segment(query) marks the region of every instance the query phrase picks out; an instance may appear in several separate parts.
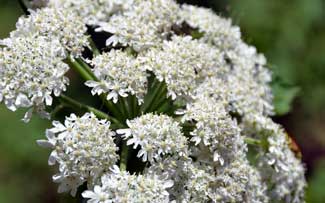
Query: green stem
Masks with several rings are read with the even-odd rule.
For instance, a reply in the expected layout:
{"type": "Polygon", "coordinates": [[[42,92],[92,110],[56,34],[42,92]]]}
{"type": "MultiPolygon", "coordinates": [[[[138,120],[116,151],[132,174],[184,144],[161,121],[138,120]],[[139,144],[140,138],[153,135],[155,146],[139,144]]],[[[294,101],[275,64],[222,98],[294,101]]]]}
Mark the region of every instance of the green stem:
{"type": "Polygon", "coordinates": [[[155,96],[152,102],[150,109],[147,110],[150,112],[152,112],[158,109],[161,105],[165,103],[165,101],[169,101],[167,99],[167,92],[166,83],[162,82],[163,83],[159,84],[158,89],[159,87],[159,91],[155,96]]]}
{"type": "Polygon", "coordinates": [[[128,147],[125,142],[123,142],[121,155],[120,158],[121,156],[120,163],[120,170],[125,171],[127,169],[128,153],[128,147]]]}
{"type": "Polygon", "coordinates": [[[61,111],[64,107],[64,105],[60,104],[58,105],[57,105],[51,113],[51,118],[55,118],[56,114],[61,111]]]}
{"type": "Polygon", "coordinates": [[[156,96],[160,93],[161,89],[164,84],[164,82],[159,82],[156,78],[151,88],[150,87],[150,92],[147,98],[146,97],[143,105],[141,109],[141,111],[145,113],[151,111],[149,111],[151,107],[156,96]]]}
{"type": "Polygon", "coordinates": [[[123,117],[122,113],[119,109],[118,106],[111,101],[107,100],[107,94],[104,94],[100,95],[100,97],[104,103],[105,105],[108,109],[114,116],[120,120],[124,119],[121,117],[123,117]]]}
{"type": "Polygon", "coordinates": [[[164,101],[162,104],[161,102],[157,109],[152,110],[155,111],[157,111],[155,112],[160,113],[166,112],[170,107],[170,105],[168,101],[169,100],[164,101]]]}
{"type": "Polygon", "coordinates": [[[90,36],[89,39],[90,47],[93,52],[94,56],[96,56],[100,55],[100,51],[98,49],[96,45],[90,36]]]}
{"type": "Polygon", "coordinates": [[[247,144],[252,145],[258,146],[262,146],[262,142],[259,140],[253,138],[247,137],[245,137],[244,140],[247,144]]]}
{"type": "Polygon", "coordinates": [[[130,102],[129,100],[130,105],[132,108],[132,118],[136,117],[138,113],[138,103],[137,99],[135,95],[132,95],[130,98],[130,102]]]}
{"type": "Polygon", "coordinates": [[[67,62],[71,68],[81,75],[83,79],[87,81],[90,80],[95,80],[95,78],[90,74],[89,73],[84,67],[84,66],[79,63],[76,59],[73,59],[70,55],[67,59],[67,62]]]}
{"type": "Polygon", "coordinates": [[[122,98],[122,105],[123,105],[126,112],[126,118],[131,118],[132,116],[132,110],[131,106],[130,106],[128,101],[128,97],[132,96],[130,94],[127,98],[123,97],[122,98]]]}
{"type": "Polygon", "coordinates": [[[128,111],[125,105],[123,100],[125,99],[123,97],[119,97],[118,101],[117,103],[122,115],[122,120],[123,120],[127,119],[128,115],[128,111]]]}
{"type": "Polygon", "coordinates": [[[136,96],[133,96],[132,102],[133,100],[132,104],[133,102],[134,113],[134,117],[137,117],[139,114],[139,110],[140,110],[138,102],[138,98],[137,100],[136,96]]]}
{"type": "Polygon", "coordinates": [[[149,80],[150,86],[148,86],[148,89],[147,93],[144,98],[144,102],[141,106],[140,109],[143,113],[147,109],[150,104],[150,103],[153,98],[153,89],[154,91],[156,86],[158,82],[159,81],[155,78],[150,81],[149,80]]]}
{"type": "Polygon", "coordinates": [[[134,109],[135,111],[133,104],[133,97],[135,96],[130,94],[127,99],[128,106],[130,111],[129,114],[129,118],[133,118],[135,114],[134,109]]]}
{"type": "Polygon", "coordinates": [[[118,121],[118,120],[113,117],[112,117],[105,113],[95,108],[81,103],[67,96],[62,94],[60,97],[60,99],[63,105],[77,109],[81,109],[86,111],[93,112],[97,117],[102,119],[106,119],[114,123],[118,126],[120,127],[124,127],[125,126],[118,121]]]}
{"type": "MultiPolygon", "coordinates": [[[[79,74],[80,74],[85,81],[91,80],[94,81],[99,81],[99,80],[92,72],[90,67],[85,62],[80,59],[73,59],[70,55],[67,59],[67,62],[72,69],[79,74]]],[[[100,97],[103,102],[110,112],[116,117],[120,117],[121,114],[116,107],[111,101],[107,101],[106,96],[106,94],[102,94],[104,95],[100,95],[100,97]]]]}
{"type": "Polygon", "coordinates": [[[79,65],[81,65],[84,69],[88,73],[91,78],[92,76],[92,80],[96,81],[100,81],[99,80],[94,74],[89,65],[83,60],[79,58],[75,59],[79,65]]]}

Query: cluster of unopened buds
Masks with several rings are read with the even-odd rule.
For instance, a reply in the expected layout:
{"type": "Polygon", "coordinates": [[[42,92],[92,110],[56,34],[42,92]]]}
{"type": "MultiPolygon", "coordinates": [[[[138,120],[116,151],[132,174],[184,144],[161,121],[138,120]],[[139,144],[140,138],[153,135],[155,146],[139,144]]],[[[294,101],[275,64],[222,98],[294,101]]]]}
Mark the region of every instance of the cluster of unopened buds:
{"type": "Polygon", "coordinates": [[[236,202],[256,203],[273,202],[299,203],[304,201],[305,178],[303,165],[290,148],[290,140],[283,129],[269,118],[273,112],[271,91],[269,85],[271,78],[264,56],[241,40],[240,30],[227,19],[220,17],[208,9],[185,4],[180,5],[173,0],[50,0],[34,2],[26,15],[21,17],[9,38],[0,41],[0,100],[11,110],[22,108],[28,109],[23,121],[28,122],[34,113],[52,120],[53,127],[46,130],[46,139],[38,140],[38,144],[52,150],[47,164],[58,166],[58,173],[53,176],[53,181],[59,184],[58,191],[80,196],[90,203],[133,202],[137,203],[236,202]],[[67,87],[73,89],[65,94],[67,87]]]}

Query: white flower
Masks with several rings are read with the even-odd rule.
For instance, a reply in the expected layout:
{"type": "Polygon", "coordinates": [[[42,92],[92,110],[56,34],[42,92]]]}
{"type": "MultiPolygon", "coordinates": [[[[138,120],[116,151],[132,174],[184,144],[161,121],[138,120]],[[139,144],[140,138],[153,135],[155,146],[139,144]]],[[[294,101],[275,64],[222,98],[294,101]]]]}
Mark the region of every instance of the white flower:
{"type": "Polygon", "coordinates": [[[192,137],[191,140],[197,146],[193,149],[196,156],[199,156],[199,160],[204,161],[202,160],[218,162],[222,165],[240,157],[245,153],[246,149],[243,139],[240,135],[240,130],[236,122],[231,119],[229,115],[225,110],[224,106],[218,103],[214,103],[213,100],[207,97],[203,97],[198,99],[192,104],[188,104],[184,115],[182,119],[184,122],[191,121],[195,127],[193,131],[189,133],[192,137]]]}
{"type": "Polygon", "coordinates": [[[45,105],[50,106],[52,103],[52,93],[55,96],[59,96],[61,92],[66,90],[66,86],[68,83],[68,79],[63,75],[69,70],[68,66],[64,63],[62,61],[66,56],[63,48],[58,40],[50,40],[46,37],[17,37],[15,38],[10,38],[0,41],[5,46],[0,49],[0,79],[0,102],[3,101],[9,109],[14,111],[18,108],[34,107],[25,115],[25,120],[28,121],[33,111],[38,112],[46,116],[43,112],[45,111],[45,105]]]}
{"type": "Polygon", "coordinates": [[[128,120],[127,123],[129,129],[123,130],[118,130],[117,133],[122,134],[125,139],[127,139],[127,145],[133,145],[134,150],[139,146],[141,148],[138,153],[138,158],[142,157],[142,161],[146,161],[153,162],[160,159],[162,155],[171,154],[175,154],[181,156],[187,156],[187,139],[183,135],[180,128],[179,124],[172,119],[172,118],[165,115],[156,115],[149,113],[151,114],[146,114],[132,120],[128,120]]]}
{"type": "Polygon", "coordinates": [[[209,77],[216,74],[224,72],[222,57],[218,51],[210,46],[193,39],[189,36],[182,37],[178,36],[174,36],[171,41],[164,41],[161,47],[151,49],[146,52],[140,54],[139,59],[147,69],[153,72],[159,81],[165,81],[167,85],[168,95],[174,100],[178,97],[187,97],[191,96],[194,89],[200,83],[204,77],[209,77]]]}
{"type": "Polygon", "coordinates": [[[119,43],[125,46],[129,45],[137,51],[141,51],[160,43],[167,37],[168,31],[170,31],[172,25],[177,22],[179,7],[173,0],[150,0],[146,1],[140,0],[135,0],[133,5],[128,9],[121,13],[114,14],[107,22],[100,23],[97,31],[103,31],[114,34],[107,40],[106,44],[115,46],[119,43]]]}
{"type": "Polygon", "coordinates": [[[274,122],[269,118],[257,115],[253,115],[250,117],[245,119],[246,127],[250,127],[250,132],[255,134],[258,138],[265,139],[268,147],[260,152],[261,154],[258,165],[264,180],[271,185],[271,189],[268,191],[270,197],[276,200],[286,200],[286,202],[291,202],[296,203],[303,202],[304,196],[304,190],[306,185],[306,181],[304,175],[305,170],[300,160],[295,157],[294,153],[290,150],[288,137],[280,126],[274,122]]]}
{"type": "Polygon", "coordinates": [[[165,190],[172,186],[173,182],[169,180],[162,179],[155,175],[131,175],[125,171],[120,171],[116,165],[111,172],[104,175],[101,179],[101,186],[95,185],[94,191],[88,190],[82,193],[84,198],[89,198],[88,203],[112,203],[110,202],[119,203],[127,202],[142,203],[148,202],[157,203],[169,203],[169,193],[165,190]]]}
{"type": "Polygon", "coordinates": [[[184,4],[181,10],[181,22],[186,21],[192,28],[196,28],[204,34],[200,41],[214,45],[220,52],[226,62],[225,68],[228,70],[226,74],[220,75],[207,82],[196,91],[200,93],[203,92],[209,95],[211,94],[220,101],[220,99],[227,101],[230,109],[241,115],[250,113],[271,114],[273,109],[272,104],[272,96],[269,84],[271,75],[266,67],[265,69],[266,61],[263,55],[257,54],[256,49],[245,44],[241,39],[240,29],[236,26],[233,26],[231,20],[222,18],[214,14],[212,10],[184,4]],[[220,85],[220,88],[215,88],[220,85]]]}
{"type": "Polygon", "coordinates": [[[215,178],[209,191],[209,197],[216,202],[235,202],[264,203],[269,202],[268,196],[266,194],[266,184],[262,182],[261,176],[256,169],[250,166],[247,160],[243,159],[237,159],[226,167],[219,170],[215,178]]]}
{"type": "Polygon", "coordinates": [[[85,181],[84,179],[78,176],[71,175],[67,176],[65,176],[61,174],[57,174],[53,176],[53,182],[57,183],[61,183],[60,184],[58,188],[58,193],[65,193],[70,191],[71,196],[75,196],[77,192],[79,186],[81,186],[85,181]]]}
{"type": "MultiPolygon", "coordinates": [[[[197,86],[193,93],[194,97],[208,97],[213,98],[215,102],[225,105],[226,110],[241,117],[251,114],[255,114],[266,115],[271,114],[273,108],[271,104],[271,100],[272,96],[269,87],[265,84],[259,84],[255,82],[253,78],[246,77],[243,72],[243,77],[236,76],[233,72],[221,77],[214,77],[208,78],[203,82],[197,86]]],[[[242,71],[238,71],[238,76],[242,71]]]]}
{"type": "Polygon", "coordinates": [[[115,104],[118,100],[119,96],[123,97],[127,97],[129,95],[135,95],[137,98],[140,105],[143,101],[144,96],[147,90],[147,74],[145,70],[137,63],[135,58],[131,56],[124,52],[117,50],[113,50],[103,54],[94,58],[91,63],[94,67],[92,70],[96,76],[100,81],[88,81],[85,83],[88,87],[92,87],[92,94],[98,94],[107,93],[107,101],[112,99],[115,104]]]}
{"type": "Polygon", "coordinates": [[[241,157],[223,167],[213,167],[210,165],[195,162],[190,159],[181,159],[172,157],[163,160],[162,162],[152,164],[146,172],[149,174],[157,174],[158,176],[172,180],[174,184],[168,191],[172,200],[176,200],[176,202],[189,202],[193,203],[200,202],[231,202],[264,203],[268,202],[268,198],[266,194],[266,186],[262,181],[261,177],[258,171],[249,165],[247,160],[241,157]]]}
{"type": "Polygon", "coordinates": [[[132,5],[133,0],[77,0],[79,1],[73,0],[49,0],[48,6],[57,9],[64,9],[74,13],[82,18],[85,24],[96,26],[99,22],[104,22],[108,20],[112,14],[122,11],[126,9],[132,5]]]}
{"type": "Polygon", "coordinates": [[[48,40],[53,41],[59,40],[62,45],[67,51],[70,54],[75,57],[79,57],[84,49],[84,47],[88,46],[88,36],[85,34],[87,30],[86,26],[83,22],[78,16],[71,12],[67,10],[58,9],[52,8],[42,8],[35,11],[31,10],[31,14],[26,17],[24,16],[19,18],[18,22],[16,24],[16,30],[11,33],[11,38],[20,37],[33,37],[42,36],[47,37],[48,40]]]}
{"type": "Polygon", "coordinates": [[[58,162],[59,168],[59,174],[53,176],[54,181],[60,183],[59,191],[64,192],[71,190],[71,194],[74,195],[76,188],[86,181],[88,181],[88,185],[94,184],[101,175],[117,162],[118,156],[116,153],[118,149],[115,145],[114,140],[115,133],[109,129],[110,123],[105,120],[99,120],[91,113],[87,113],[81,117],[71,114],[71,116],[66,118],[64,124],[57,121],[52,122],[54,127],[46,131],[46,136],[49,140],[39,140],[38,144],[42,146],[52,148],[53,150],[49,158],[49,165],[53,165],[58,162]]]}
{"type": "Polygon", "coordinates": [[[88,190],[83,192],[82,195],[85,198],[90,199],[86,202],[91,203],[108,203],[109,201],[109,194],[104,191],[103,188],[97,185],[94,187],[94,191],[92,191],[88,190]]]}
{"type": "Polygon", "coordinates": [[[202,40],[204,41],[211,42],[222,49],[227,49],[235,43],[240,40],[241,35],[239,27],[233,26],[231,20],[222,18],[215,14],[211,9],[197,7],[191,5],[183,4],[180,14],[181,18],[180,22],[184,21],[188,23],[192,28],[198,28],[200,32],[204,33],[202,40]]]}

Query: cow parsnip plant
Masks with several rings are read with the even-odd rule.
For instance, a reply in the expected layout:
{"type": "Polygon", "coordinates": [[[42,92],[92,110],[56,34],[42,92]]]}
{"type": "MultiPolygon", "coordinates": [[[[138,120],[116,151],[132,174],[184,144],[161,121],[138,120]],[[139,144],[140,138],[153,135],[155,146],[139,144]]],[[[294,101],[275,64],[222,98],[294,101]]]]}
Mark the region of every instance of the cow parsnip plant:
{"type": "Polygon", "coordinates": [[[129,202],[275,202],[304,202],[304,191],[305,185],[304,168],[300,161],[290,149],[290,141],[283,129],[269,118],[273,111],[272,96],[269,85],[271,78],[264,56],[242,41],[239,28],[233,25],[230,20],[219,17],[210,10],[185,4],[181,5],[172,0],[51,0],[33,2],[42,4],[42,8],[29,10],[29,14],[20,18],[17,23],[17,29],[11,33],[9,38],[1,40],[0,59],[0,99],[9,109],[28,108],[24,121],[28,122],[34,113],[53,121],[53,127],[46,130],[46,139],[38,141],[38,145],[52,149],[48,164],[58,166],[58,173],[53,176],[53,181],[59,184],[58,192],[70,192],[74,197],[79,190],[84,199],[90,203],[129,202]],[[69,85],[68,70],[74,71],[84,82],[84,91],[88,91],[97,102],[92,105],[86,105],[81,98],[72,98],[64,94],[69,85]],[[100,44],[96,37],[100,34],[107,37],[106,44],[100,44]],[[63,121],[57,116],[59,112],[67,115],[63,121]],[[103,103],[99,109],[98,102],[103,103]]]}

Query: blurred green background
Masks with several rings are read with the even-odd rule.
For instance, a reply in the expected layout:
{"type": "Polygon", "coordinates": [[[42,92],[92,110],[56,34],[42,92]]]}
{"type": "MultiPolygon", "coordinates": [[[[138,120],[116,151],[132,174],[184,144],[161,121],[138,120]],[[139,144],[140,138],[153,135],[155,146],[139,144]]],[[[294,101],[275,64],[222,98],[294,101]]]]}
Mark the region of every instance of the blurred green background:
{"type": "MultiPolygon", "coordinates": [[[[304,162],[307,168],[307,177],[309,184],[307,191],[307,202],[314,203],[325,203],[325,111],[323,107],[325,101],[325,2],[321,0],[216,0],[179,0],[179,2],[186,2],[208,7],[213,9],[220,15],[232,18],[235,24],[240,25],[245,41],[256,46],[259,52],[265,53],[274,74],[272,87],[275,95],[274,102],[277,114],[273,119],[283,124],[288,132],[297,142],[302,152],[304,162]]],[[[0,203],[13,203],[32,202],[37,203],[50,202],[74,202],[68,195],[56,195],[56,185],[52,183],[51,176],[54,172],[47,164],[48,150],[37,147],[35,140],[43,138],[45,128],[50,127],[50,122],[33,118],[31,123],[27,125],[20,121],[24,112],[13,113],[7,110],[4,106],[0,105],[0,203]]],[[[7,37],[10,31],[14,29],[15,23],[22,12],[16,0],[0,0],[0,38],[7,37]]]]}

